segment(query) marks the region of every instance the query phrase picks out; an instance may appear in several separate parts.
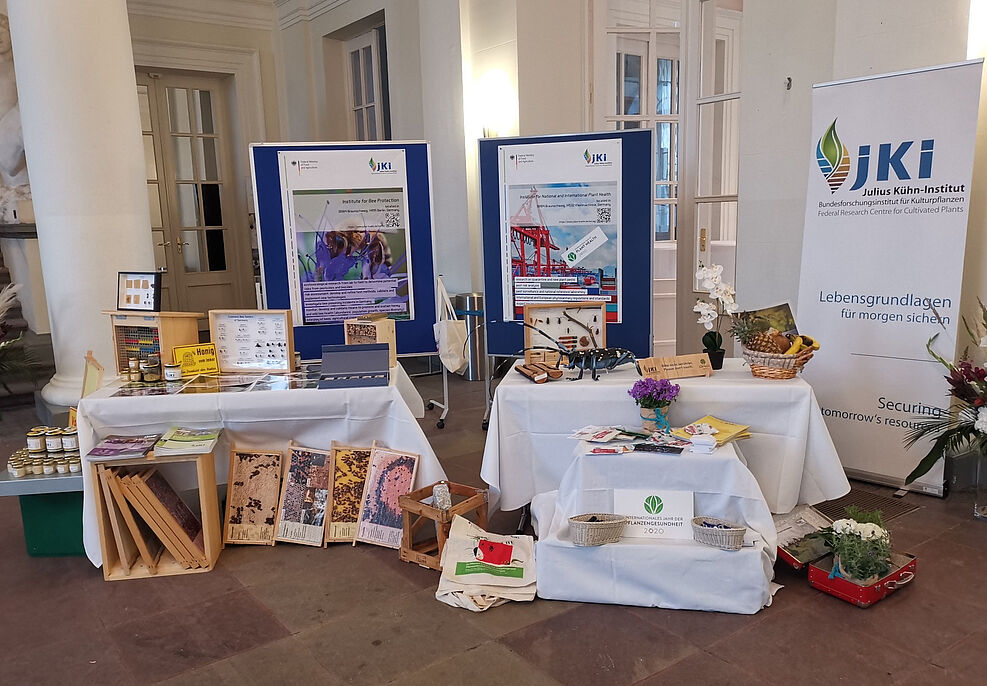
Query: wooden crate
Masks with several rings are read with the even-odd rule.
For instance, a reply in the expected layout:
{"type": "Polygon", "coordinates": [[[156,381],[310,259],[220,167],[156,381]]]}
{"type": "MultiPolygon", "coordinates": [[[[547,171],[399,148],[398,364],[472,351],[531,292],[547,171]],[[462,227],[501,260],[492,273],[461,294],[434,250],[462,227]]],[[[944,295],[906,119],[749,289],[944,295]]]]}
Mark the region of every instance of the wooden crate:
{"type": "Polygon", "coordinates": [[[168,312],[146,313],[130,311],[107,310],[102,313],[109,315],[111,321],[116,359],[114,364],[117,372],[126,372],[128,368],[128,357],[135,355],[145,362],[151,353],[159,353],[162,363],[172,363],[173,348],[177,346],[193,345],[199,343],[198,319],[206,317],[204,313],[192,312],[168,312]]]}
{"type": "Polygon", "coordinates": [[[454,515],[464,516],[472,512],[476,512],[477,524],[485,529],[487,525],[488,490],[442,481],[448,486],[454,502],[453,506],[447,510],[440,510],[421,501],[431,497],[435,483],[399,497],[399,504],[403,512],[403,533],[399,556],[401,560],[436,570],[441,571],[440,561],[443,548],[448,537],[454,515]],[[414,544],[414,537],[427,522],[435,522],[436,537],[414,544]],[[463,499],[455,503],[457,497],[463,499]]]}
{"type": "Polygon", "coordinates": [[[103,563],[104,580],[108,581],[209,572],[214,568],[222,547],[222,541],[214,459],[214,454],[171,456],[156,458],[153,452],[144,458],[122,459],[103,462],[86,462],[92,478],[94,500],[97,516],[103,563]],[[177,561],[166,549],[162,549],[155,570],[148,569],[139,555],[127,569],[127,560],[121,560],[113,530],[114,526],[99,479],[98,467],[151,467],[167,463],[193,463],[196,471],[203,541],[207,562],[204,566],[188,569],[177,561]]]}

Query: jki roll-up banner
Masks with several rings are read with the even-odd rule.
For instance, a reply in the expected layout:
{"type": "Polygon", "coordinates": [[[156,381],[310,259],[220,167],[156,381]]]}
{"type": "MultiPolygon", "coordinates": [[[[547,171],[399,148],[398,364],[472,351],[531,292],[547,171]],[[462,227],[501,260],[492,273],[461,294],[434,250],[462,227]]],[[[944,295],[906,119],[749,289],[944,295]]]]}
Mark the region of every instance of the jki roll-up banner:
{"type": "MultiPolygon", "coordinates": [[[[930,447],[922,442],[906,452],[902,439],[918,417],[938,417],[948,409],[944,369],[927,355],[926,341],[938,332],[937,353],[952,360],[957,330],[982,65],[980,60],[919,70],[816,85],[813,91],[811,155],[797,319],[800,331],[819,339],[822,346],[803,374],[813,386],[842,461],[850,476],[898,486],[930,447]]],[[[932,493],[942,494],[943,474],[941,464],[911,486],[932,493]]]]}

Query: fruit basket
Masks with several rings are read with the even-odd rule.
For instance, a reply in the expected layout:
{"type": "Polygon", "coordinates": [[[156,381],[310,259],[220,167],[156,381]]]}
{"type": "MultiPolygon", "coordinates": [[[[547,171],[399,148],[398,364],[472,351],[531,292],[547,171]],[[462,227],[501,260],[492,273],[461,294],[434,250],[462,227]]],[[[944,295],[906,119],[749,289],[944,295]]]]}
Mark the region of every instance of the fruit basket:
{"type": "Polygon", "coordinates": [[[759,378],[772,379],[790,379],[795,377],[812,357],[814,352],[812,348],[804,349],[795,354],[785,354],[761,352],[743,348],[742,355],[750,366],[752,375],[759,378]]]}
{"type": "Polygon", "coordinates": [[[820,347],[818,341],[805,335],[794,332],[785,334],[772,327],[760,316],[753,313],[739,313],[735,318],[731,333],[742,345],[742,355],[749,365],[753,376],[768,379],[793,379],[820,347]]]}

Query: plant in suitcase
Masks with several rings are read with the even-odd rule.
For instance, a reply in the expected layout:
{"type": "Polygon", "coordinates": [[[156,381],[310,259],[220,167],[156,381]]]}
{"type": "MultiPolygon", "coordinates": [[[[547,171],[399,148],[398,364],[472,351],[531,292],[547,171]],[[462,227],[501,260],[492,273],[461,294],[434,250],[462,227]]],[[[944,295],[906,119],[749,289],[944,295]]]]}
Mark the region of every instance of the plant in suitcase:
{"type": "Polygon", "coordinates": [[[810,536],[821,538],[834,554],[834,563],[830,578],[840,577],[861,585],[867,585],[888,573],[891,568],[891,547],[890,534],[884,526],[880,511],[864,512],[855,507],[849,507],[847,511],[848,517],[834,521],[832,525],[810,536]]]}

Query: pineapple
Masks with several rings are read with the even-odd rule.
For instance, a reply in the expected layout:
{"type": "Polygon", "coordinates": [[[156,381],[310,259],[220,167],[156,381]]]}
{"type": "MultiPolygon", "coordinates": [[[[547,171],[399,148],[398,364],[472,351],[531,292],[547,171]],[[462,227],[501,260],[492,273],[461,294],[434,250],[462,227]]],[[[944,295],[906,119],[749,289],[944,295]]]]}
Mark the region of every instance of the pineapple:
{"type": "Polygon", "coordinates": [[[753,351],[769,353],[784,353],[784,350],[780,350],[774,338],[767,332],[768,326],[761,318],[749,313],[740,313],[735,317],[731,333],[745,348],[753,351]]]}

